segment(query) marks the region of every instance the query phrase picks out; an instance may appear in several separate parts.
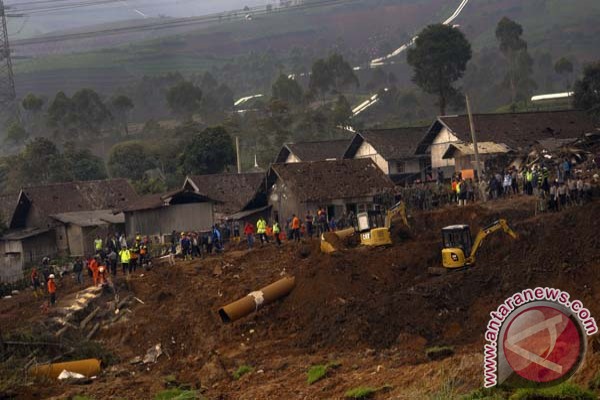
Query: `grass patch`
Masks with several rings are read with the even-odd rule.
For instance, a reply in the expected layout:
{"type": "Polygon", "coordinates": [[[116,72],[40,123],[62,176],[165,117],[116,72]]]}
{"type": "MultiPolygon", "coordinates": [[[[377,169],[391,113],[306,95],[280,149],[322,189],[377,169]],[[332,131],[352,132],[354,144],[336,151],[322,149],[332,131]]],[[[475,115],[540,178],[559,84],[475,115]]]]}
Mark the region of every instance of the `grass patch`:
{"type": "Polygon", "coordinates": [[[454,351],[453,347],[447,346],[434,346],[436,347],[431,347],[426,349],[425,352],[426,356],[431,360],[439,360],[453,355],[454,351]]]}
{"type": "Polygon", "coordinates": [[[595,390],[600,389],[600,372],[599,372],[590,380],[589,384],[589,388],[595,390]]]}
{"type": "Polygon", "coordinates": [[[545,399],[568,400],[590,400],[597,399],[597,396],[591,391],[569,382],[565,382],[557,386],[539,389],[525,388],[516,390],[512,396],[510,396],[510,400],[541,400],[545,399]]]}
{"type": "Polygon", "coordinates": [[[72,397],[72,400],[95,400],[91,397],[82,395],[74,395],[76,396],[72,397]]]}
{"type": "Polygon", "coordinates": [[[372,387],[362,386],[351,389],[345,392],[344,397],[352,399],[363,399],[370,398],[378,392],[391,389],[393,387],[389,385],[385,385],[377,388],[372,387]]]}
{"type": "Polygon", "coordinates": [[[174,388],[172,389],[168,389],[160,392],[155,395],[154,400],[191,400],[202,399],[198,392],[193,390],[183,390],[179,388],[174,388]]]}
{"type": "Polygon", "coordinates": [[[496,387],[492,388],[481,388],[477,389],[470,393],[461,397],[460,396],[460,400],[502,400],[507,398],[507,394],[502,391],[496,387]]]}
{"type": "Polygon", "coordinates": [[[337,362],[333,362],[325,365],[317,365],[311,366],[307,372],[307,384],[311,385],[326,377],[329,371],[340,366],[341,364],[337,362]]]}
{"type": "Polygon", "coordinates": [[[241,365],[233,374],[233,378],[237,380],[238,380],[243,376],[253,371],[253,367],[246,365],[241,365]]]}

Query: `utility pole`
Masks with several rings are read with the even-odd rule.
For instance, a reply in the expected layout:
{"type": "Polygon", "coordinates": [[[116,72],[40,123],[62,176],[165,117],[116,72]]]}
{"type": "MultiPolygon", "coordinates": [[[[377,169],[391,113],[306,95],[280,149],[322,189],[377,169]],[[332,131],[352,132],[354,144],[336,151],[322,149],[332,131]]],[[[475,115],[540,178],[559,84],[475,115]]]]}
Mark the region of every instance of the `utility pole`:
{"type": "Polygon", "coordinates": [[[241,159],[241,155],[240,144],[239,136],[236,136],[235,139],[236,148],[237,168],[237,173],[240,174],[242,173],[241,159]]]}
{"type": "Polygon", "coordinates": [[[469,121],[474,151],[475,157],[477,176],[477,185],[479,189],[480,195],[483,200],[485,197],[482,188],[482,181],[483,177],[482,174],[476,135],[474,122],[473,117],[471,110],[470,103],[468,95],[465,95],[467,110],[469,121]]]}
{"type": "Polygon", "coordinates": [[[5,9],[3,0],[0,0],[0,13],[2,26],[0,30],[0,117],[6,122],[12,120],[20,121],[20,116],[19,109],[16,103],[16,95],[9,42],[5,9]]]}

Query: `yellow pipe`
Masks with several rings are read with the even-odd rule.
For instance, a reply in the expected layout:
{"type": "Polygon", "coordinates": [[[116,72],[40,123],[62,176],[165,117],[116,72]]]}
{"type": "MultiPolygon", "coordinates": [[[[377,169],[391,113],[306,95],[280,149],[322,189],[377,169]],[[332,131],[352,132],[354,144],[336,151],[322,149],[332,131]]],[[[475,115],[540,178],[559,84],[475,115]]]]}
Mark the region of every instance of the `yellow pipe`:
{"type": "Polygon", "coordinates": [[[229,323],[239,319],[256,311],[261,307],[269,304],[290,293],[295,285],[295,277],[286,277],[261,289],[261,290],[250,293],[246,296],[234,302],[219,309],[218,313],[224,323],[229,323]]]}
{"type": "Polygon", "coordinates": [[[40,377],[45,377],[55,379],[57,379],[61,372],[64,370],[81,374],[87,377],[95,376],[100,373],[101,361],[97,359],[86,359],[82,360],[50,364],[39,365],[31,367],[29,370],[30,375],[40,377]]]}

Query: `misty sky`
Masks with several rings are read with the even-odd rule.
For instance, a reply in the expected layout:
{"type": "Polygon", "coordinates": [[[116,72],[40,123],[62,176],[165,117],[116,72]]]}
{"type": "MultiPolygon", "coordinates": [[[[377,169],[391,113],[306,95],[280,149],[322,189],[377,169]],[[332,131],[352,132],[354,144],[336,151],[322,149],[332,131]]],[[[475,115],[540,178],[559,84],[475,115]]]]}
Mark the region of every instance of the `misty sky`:
{"type": "MultiPolygon", "coordinates": [[[[278,4],[276,0],[124,0],[117,2],[103,5],[42,13],[20,18],[8,17],[9,36],[16,38],[29,37],[51,32],[132,19],[142,20],[149,17],[157,17],[161,15],[173,17],[184,17],[195,16],[243,8],[245,6],[265,6],[269,4],[278,4]]],[[[38,6],[19,6],[20,1],[12,0],[5,3],[8,9],[26,13],[28,7],[40,7],[38,6]]],[[[79,3],[83,0],[66,0],[57,4],[79,3]]],[[[23,0],[23,1],[31,4],[31,0],[23,0]]]]}

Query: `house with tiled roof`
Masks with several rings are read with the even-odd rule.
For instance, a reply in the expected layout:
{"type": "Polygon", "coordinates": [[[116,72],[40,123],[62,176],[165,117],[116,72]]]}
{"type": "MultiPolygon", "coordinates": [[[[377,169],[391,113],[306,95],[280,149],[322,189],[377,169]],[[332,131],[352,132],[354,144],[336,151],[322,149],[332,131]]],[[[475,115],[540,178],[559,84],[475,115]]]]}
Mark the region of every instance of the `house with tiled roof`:
{"type": "Polygon", "coordinates": [[[376,208],[380,199],[389,197],[393,199],[396,189],[395,185],[370,158],[365,159],[349,159],[325,161],[273,164],[267,175],[264,187],[257,193],[256,198],[266,199],[271,211],[271,220],[279,220],[282,224],[294,215],[305,216],[309,211],[314,215],[319,207],[325,209],[329,217],[339,218],[346,215],[376,208]]]}
{"type": "Polygon", "coordinates": [[[239,174],[231,173],[225,173],[221,174],[197,175],[187,177],[183,186],[184,189],[189,189],[206,196],[211,199],[215,200],[215,206],[216,219],[220,219],[228,215],[236,213],[244,209],[253,198],[261,186],[264,182],[265,173],[243,173],[239,174]]]}
{"type": "Polygon", "coordinates": [[[83,248],[83,243],[92,242],[96,234],[105,237],[109,230],[119,225],[120,218],[112,216],[113,211],[124,207],[138,198],[137,193],[125,179],[112,179],[109,180],[61,183],[24,187],[17,196],[12,214],[7,220],[9,229],[0,239],[0,279],[4,282],[22,279],[24,268],[40,263],[42,257],[60,254],[71,254],[71,248],[83,248]]]}
{"type": "Polygon", "coordinates": [[[288,143],[283,145],[275,160],[275,163],[294,163],[299,162],[322,161],[342,159],[345,151],[351,141],[348,139],[341,139],[337,140],[315,141],[308,142],[288,143]]]}
{"type": "Polygon", "coordinates": [[[344,154],[344,159],[360,159],[369,158],[387,175],[396,183],[408,183],[426,178],[429,158],[426,154],[417,154],[417,147],[424,137],[428,127],[407,127],[405,128],[381,129],[373,129],[361,131],[355,134],[344,154]]]}
{"type": "MultiPolygon", "coordinates": [[[[505,148],[517,153],[526,153],[538,142],[550,139],[561,141],[575,140],[593,132],[597,131],[597,127],[584,111],[574,110],[563,110],[561,111],[552,111],[517,113],[481,114],[474,114],[473,118],[477,141],[488,144],[491,149],[495,145],[501,145],[505,148]]],[[[426,153],[430,155],[432,169],[435,176],[439,168],[448,176],[455,171],[455,162],[454,158],[447,157],[450,146],[454,144],[468,144],[472,142],[468,115],[439,116],[429,129],[417,148],[417,153],[422,154],[426,153]]]]}

